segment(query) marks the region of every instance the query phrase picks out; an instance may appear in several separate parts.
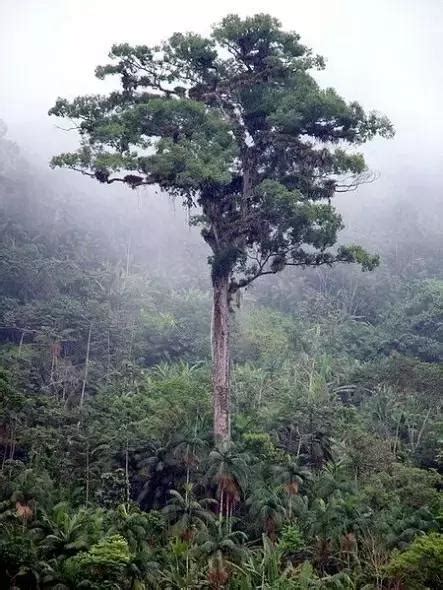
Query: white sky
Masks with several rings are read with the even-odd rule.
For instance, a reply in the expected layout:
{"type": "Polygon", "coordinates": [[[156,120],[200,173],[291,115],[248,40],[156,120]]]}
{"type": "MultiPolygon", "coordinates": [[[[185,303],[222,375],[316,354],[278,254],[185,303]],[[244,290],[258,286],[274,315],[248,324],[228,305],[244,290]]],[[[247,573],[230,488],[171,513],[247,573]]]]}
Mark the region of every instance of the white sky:
{"type": "Polygon", "coordinates": [[[398,131],[395,141],[378,143],[369,152],[377,169],[389,167],[389,160],[408,167],[425,166],[433,173],[442,160],[443,117],[442,113],[443,79],[443,0],[226,0],[215,2],[192,0],[155,2],[148,0],[0,0],[0,116],[8,125],[10,138],[17,140],[32,154],[46,160],[54,153],[66,148],[73,140],[55,128],[56,121],[46,115],[57,96],[72,97],[78,94],[104,91],[107,87],[93,76],[95,65],[105,63],[110,46],[117,42],[154,44],[178,30],[193,30],[204,33],[227,13],[253,14],[259,12],[269,12],[281,20],[285,28],[295,30],[302,35],[302,41],[327,58],[328,67],[322,78],[325,84],[334,85],[346,98],[359,100],[366,108],[379,110],[391,117],[398,131]]]}

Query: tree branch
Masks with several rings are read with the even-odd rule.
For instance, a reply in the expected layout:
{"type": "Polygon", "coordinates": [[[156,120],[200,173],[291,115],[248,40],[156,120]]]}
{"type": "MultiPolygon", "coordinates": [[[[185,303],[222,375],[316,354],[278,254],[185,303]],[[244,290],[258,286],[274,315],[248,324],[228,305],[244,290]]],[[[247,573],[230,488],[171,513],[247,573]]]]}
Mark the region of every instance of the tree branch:
{"type": "MultiPolygon", "coordinates": [[[[265,262],[253,276],[246,278],[234,283],[232,293],[241,288],[245,288],[258,278],[263,276],[276,274],[282,269],[269,270],[263,271],[264,267],[271,257],[278,254],[269,254],[265,262]]],[[[331,266],[337,262],[350,263],[354,261],[341,259],[337,257],[331,260],[323,260],[316,262],[306,263],[308,262],[285,262],[284,267],[288,266],[307,267],[318,267],[324,265],[331,266]]]]}
{"type": "Polygon", "coordinates": [[[128,185],[132,188],[136,188],[139,186],[156,184],[156,181],[148,176],[144,178],[134,175],[129,174],[122,177],[115,177],[111,178],[102,176],[98,179],[97,172],[90,172],[81,168],[74,166],[69,166],[68,168],[81,174],[100,181],[105,184],[111,184],[115,182],[121,182],[128,185]]]}

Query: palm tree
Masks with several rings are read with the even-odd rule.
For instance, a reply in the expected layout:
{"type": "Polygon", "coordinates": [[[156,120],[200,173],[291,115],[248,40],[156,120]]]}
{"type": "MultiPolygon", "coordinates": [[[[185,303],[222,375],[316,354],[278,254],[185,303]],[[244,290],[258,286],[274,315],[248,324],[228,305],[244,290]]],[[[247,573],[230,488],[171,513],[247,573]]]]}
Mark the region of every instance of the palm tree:
{"type": "Polygon", "coordinates": [[[190,546],[198,531],[204,529],[210,522],[214,520],[214,514],[204,506],[209,504],[211,500],[207,499],[200,502],[194,496],[192,484],[185,484],[184,495],[175,490],[170,490],[171,499],[168,504],[163,510],[172,525],[171,531],[180,536],[181,540],[186,543],[186,579],[189,580],[190,568],[190,546]]]}
{"type": "Polygon", "coordinates": [[[174,445],[173,453],[177,460],[186,466],[186,483],[189,484],[190,482],[191,471],[198,471],[202,461],[202,458],[209,445],[209,441],[198,435],[196,425],[194,431],[180,436],[175,442],[174,445]]]}
{"type": "Polygon", "coordinates": [[[58,559],[64,559],[73,555],[82,550],[86,550],[95,542],[99,539],[102,528],[102,514],[98,511],[93,511],[85,509],[81,509],[74,513],[68,512],[68,503],[62,502],[53,507],[52,511],[48,513],[44,512],[34,526],[33,529],[38,539],[40,539],[39,547],[48,558],[56,557],[58,559]]]}
{"type": "Polygon", "coordinates": [[[259,487],[253,493],[247,501],[249,509],[250,516],[253,522],[257,523],[270,539],[273,541],[275,540],[277,531],[287,516],[286,510],[283,499],[279,490],[265,487],[259,487]]]}
{"type": "Polygon", "coordinates": [[[13,462],[9,462],[7,472],[6,470],[7,480],[11,482],[9,487],[11,491],[10,502],[15,506],[15,514],[22,521],[23,525],[30,522],[35,518],[38,506],[50,504],[53,488],[52,482],[46,471],[40,472],[36,469],[30,468],[23,469],[23,463],[15,462],[19,470],[17,476],[13,478],[13,462]]]}
{"type": "Polygon", "coordinates": [[[327,463],[333,461],[333,454],[332,449],[333,441],[330,436],[321,430],[317,430],[311,434],[310,438],[308,454],[310,463],[315,469],[320,469],[327,463]]]}
{"type": "Polygon", "coordinates": [[[341,459],[335,462],[330,462],[325,465],[321,471],[313,474],[311,481],[310,491],[313,496],[325,499],[329,498],[336,490],[347,492],[357,492],[355,481],[350,481],[348,476],[347,467],[345,461],[341,459]]]}
{"type": "Polygon", "coordinates": [[[337,489],[325,500],[320,497],[315,497],[309,511],[305,516],[305,520],[308,536],[315,539],[314,561],[321,572],[325,573],[333,558],[333,548],[340,549],[342,554],[349,558],[355,553],[356,545],[356,528],[363,515],[359,514],[359,498],[337,489]]]}
{"type": "Polygon", "coordinates": [[[172,530],[178,533],[182,539],[187,540],[191,539],[197,531],[206,527],[208,523],[214,520],[214,514],[207,507],[210,503],[216,501],[209,499],[198,501],[194,496],[193,484],[185,484],[184,489],[184,495],[176,490],[170,490],[171,499],[163,509],[163,513],[165,514],[172,525],[172,530]]]}
{"type": "Polygon", "coordinates": [[[246,547],[242,544],[247,538],[245,534],[241,531],[226,531],[223,527],[221,522],[218,520],[212,523],[208,528],[202,530],[197,540],[198,544],[197,550],[197,554],[204,556],[208,559],[208,581],[211,588],[218,589],[223,588],[228,582],[234,567],[238,567],[236,564],[246,558],[248,554],[246,547]]]}
{"type": "Polygon", "coordinates": [[[288,519],[291,520],[292,516],[292,505],[293,497],[298,495],[301,484],[310,477],[310,472],[299,465],[298,461],[291,461],[287,463],[275,466],[274,471],[276,480],[282,487],[288,497],[288,519]]]}
{"type": "Polygon", "coordinates": [[[149,448],[141,450],[135,453],[136,464],[135,468],[137,472],[136,481],[140,490],[137,496],[137,502],[144,509],[149,509],[165,505],[168,490],[174,487],[178,478],[183,475],[183,468],[177,461],[174,451],[174,443],[169,442],[166,444],[154,443],[150,444],[149,448]],[[140,460],[136,459],[140,456],[140,460]],[[149,453],[148,457],[145,456],[149,453]]]}
{"type": "Polygon", "coordinates": [[[205,478],[206,482],[216,486],[216,494],[219,504],[219,521],[221,522],[224,517],[227,520],[229,529],[232,515],[235,507],[240,501],[246,487],[249,470],[249,456],[244,453],[238,453],[231,448],[221,450],[214,450],[209,454],[208,463],[208,467],[205,478]]]}

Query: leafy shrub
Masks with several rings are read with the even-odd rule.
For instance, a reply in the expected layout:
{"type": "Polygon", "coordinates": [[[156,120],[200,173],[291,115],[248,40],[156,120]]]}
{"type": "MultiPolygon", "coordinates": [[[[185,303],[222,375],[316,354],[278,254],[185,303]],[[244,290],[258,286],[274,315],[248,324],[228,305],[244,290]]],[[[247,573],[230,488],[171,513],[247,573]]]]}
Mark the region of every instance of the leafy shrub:
{"type": "Polygon", "coordinates": [[[88,552],[83,552],[67,560],[65,565],[67,576],[72,582],[78,584],[78,588],[86,588],[92,590],[103,590],[117,587],[121,588],[125,587],[123,582],[127,568],[130,562],[130,554],[127,541],[120,535],[112,535],[102,539],[96,544],[91,547],[88,552]]]}
{"type": "Polygon", "coordinates": [[[387,567],[388,574],[397,582],[402,583],[405,590],[435,590],[443,587],[443,534],[432,533],[431,534],[422,536],[416,538],[409,548],[402,552],[395,554],[387,567]]]}

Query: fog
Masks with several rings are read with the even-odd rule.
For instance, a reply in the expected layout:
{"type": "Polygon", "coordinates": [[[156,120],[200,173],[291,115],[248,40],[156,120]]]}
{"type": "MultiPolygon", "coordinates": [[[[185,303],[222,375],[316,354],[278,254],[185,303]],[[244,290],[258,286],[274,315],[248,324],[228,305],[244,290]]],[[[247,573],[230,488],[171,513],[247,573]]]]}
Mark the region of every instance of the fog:
{"type": "MultiPolygon", "coordinates": [[[[198,1],[153,3],[142,0],[39,0],[0,0],[0,118],[8,125],[8,138],[18,143],[28,159],[47,179],[65,190],[75,190],[102,197],[110,190],[65,171],[49,171],[47,164],[53,154],[75,147],[77,139],[75,134],[60,130],[56,121],[46,115],[58,96],[70,98],[83,93],[106,92],[110,83],[96,80],[93,73],[96,65],[104,63],[111,44],[118,42],[154,44],[178,30],[192,30],[204,33],[227,13],[234,12],[244,15],[268,11],[281,20],[285,28],[297,31],[305,43],[327,58],[327,69],[317,75],[322,84],[335,86],[345,98],[358,100],[366,109],[375,109],[388,115],[396,127],[396,137],[391,141],[378,140],[365,147],[369,167],[379,174],[378,181],[352,194],[338,197],[337,203],[356,234],[370,234],[373,228],[389,237],[390,228],[396,219],[414,216],[423,208],[434,233],[441,233],[441,173],[443,122],[441,99],[443,92],[443,72],[441,65],[443,54],[443,3],[439,0],[377,0],[357,2],[353,0],[302,0],[265,2],[261,0],[211,3],[198,1]]],[[[169,216],[162,222],[165,229],[171,225],[169,216]]],[[[126,190],[112,192],[128,198],[126,190]]]]}

